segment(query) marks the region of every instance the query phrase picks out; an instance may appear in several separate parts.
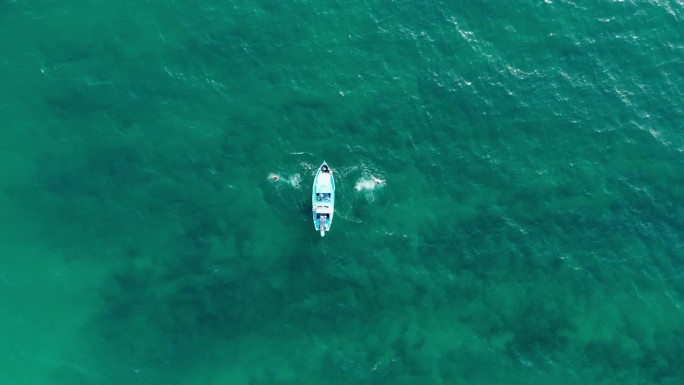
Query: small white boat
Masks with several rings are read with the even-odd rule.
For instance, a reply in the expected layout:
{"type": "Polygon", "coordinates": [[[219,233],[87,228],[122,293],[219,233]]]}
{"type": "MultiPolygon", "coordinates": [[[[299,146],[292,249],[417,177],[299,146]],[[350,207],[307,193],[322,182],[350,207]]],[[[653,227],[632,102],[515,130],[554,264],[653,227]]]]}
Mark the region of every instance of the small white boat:
{"type": "Polygon", "coordinates": [[[334,213],[335,193],[335,186],[332,171],[324,160],[317,172],[313,183],[312,202],[313,221],[317,232],[319,230],[322,238],[325,234],[330,229],[334,213]]]}

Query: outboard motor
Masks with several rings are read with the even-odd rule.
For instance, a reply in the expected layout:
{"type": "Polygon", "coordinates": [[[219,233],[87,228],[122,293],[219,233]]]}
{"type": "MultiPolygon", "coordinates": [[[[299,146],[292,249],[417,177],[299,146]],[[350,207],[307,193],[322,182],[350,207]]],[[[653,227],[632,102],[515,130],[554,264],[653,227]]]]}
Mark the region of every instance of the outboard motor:
{"type": "Polygon", "coordinates": [[[325,236],[326,228],[324,223],[322,221],[320,224],[320,231],[321,237],[324,237],[325,236]]]}

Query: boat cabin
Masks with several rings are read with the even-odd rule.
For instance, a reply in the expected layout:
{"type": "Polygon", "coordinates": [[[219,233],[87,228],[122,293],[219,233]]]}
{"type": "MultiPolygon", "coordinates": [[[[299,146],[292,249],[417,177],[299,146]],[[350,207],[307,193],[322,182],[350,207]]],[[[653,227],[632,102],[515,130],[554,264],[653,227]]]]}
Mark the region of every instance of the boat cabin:
{"type": "Polygon", "coordinates": [[[331,200],[331,194],[329,193],[317,193],[316,196],[316,200],[320,202],[330,202],[331,200]]]}

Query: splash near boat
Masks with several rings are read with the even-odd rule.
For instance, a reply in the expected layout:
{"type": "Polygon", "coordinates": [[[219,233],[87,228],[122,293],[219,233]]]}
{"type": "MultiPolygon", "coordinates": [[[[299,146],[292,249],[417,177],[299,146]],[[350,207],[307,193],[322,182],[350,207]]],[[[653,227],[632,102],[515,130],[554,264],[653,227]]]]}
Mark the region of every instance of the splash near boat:
{"type": "Polygon", "coordinates": [[[324,161],[317,171],[313,184],[312,199],[312,206],[313,220],[316,230],[320,232],[322,238],[326,232],[330,229],[332,222],[334,212],[335,192],[334,178],[328,164],[324,161]]]}

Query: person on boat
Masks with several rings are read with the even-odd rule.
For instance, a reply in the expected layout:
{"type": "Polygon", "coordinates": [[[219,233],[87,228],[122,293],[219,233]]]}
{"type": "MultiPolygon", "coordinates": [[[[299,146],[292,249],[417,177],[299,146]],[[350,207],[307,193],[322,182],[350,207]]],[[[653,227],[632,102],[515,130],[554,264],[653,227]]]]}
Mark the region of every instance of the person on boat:
{"type": "Polygon", "coordinates": [[[322,171],[323,172],[328,173],[329,171],[329,169],[327,165],[323,165],[321,169],[322,171]]]}

